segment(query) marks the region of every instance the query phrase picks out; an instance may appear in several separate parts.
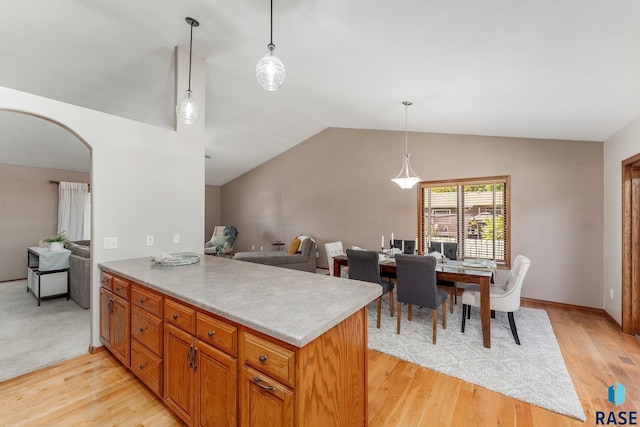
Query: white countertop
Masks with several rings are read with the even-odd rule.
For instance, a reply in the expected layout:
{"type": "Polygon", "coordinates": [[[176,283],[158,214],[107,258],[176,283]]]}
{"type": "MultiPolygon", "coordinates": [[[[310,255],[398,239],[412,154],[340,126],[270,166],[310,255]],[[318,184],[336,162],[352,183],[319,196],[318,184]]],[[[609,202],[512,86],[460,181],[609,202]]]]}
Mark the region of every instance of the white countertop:
{"type": "Polygon", "coordinates": [[[298,347],[304,346],[359,310],[381,294],[381,287],[376,284],[275,267],[218,257],[201,255],[200,263],[190,265],[171,267],[159,267],[148,258],[141,258],[100,263],[100,268],[162,292],[200,308],[298,347]]]}

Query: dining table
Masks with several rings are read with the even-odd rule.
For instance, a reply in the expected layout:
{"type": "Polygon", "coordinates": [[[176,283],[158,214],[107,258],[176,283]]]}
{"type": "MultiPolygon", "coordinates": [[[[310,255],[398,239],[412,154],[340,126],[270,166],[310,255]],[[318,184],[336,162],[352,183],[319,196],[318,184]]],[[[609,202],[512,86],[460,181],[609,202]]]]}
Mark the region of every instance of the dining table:
{"type": "MultiPolygon", "coordinates": [[[[485,348],[491,348],[491,343],[490,324],[491,320],[490,309],[490,286],[495,272],[495,268],[487,267],[474,263],[457,260],[446,260],[437,262],[436,267],[436,275],[438,280],[477,284],[480,288],[480,303],[481,321],[483,344],[485,348]]],[[[396,263],[394,258],[390,257],[385,257],[379,262],[381,275],[391,277],[396,277],[396,263]]],[[[346,255],[339,255],[334,257],[334,276],[340,277],[341,266],[348,266],[348,259],[346,255]]]]}

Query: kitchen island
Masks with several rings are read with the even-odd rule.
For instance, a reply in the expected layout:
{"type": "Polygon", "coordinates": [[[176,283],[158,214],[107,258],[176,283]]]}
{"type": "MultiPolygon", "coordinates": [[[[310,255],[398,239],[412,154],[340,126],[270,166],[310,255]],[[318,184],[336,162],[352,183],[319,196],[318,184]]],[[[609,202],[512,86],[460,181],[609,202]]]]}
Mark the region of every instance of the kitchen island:
{"type": "Polygon", "coordinates": [[[107,348],[127,366],[189,425],[292,426],[363,426],[367,424],[367,326],[366,305],[381,294],[379,285],[216,257],[201,257],[200,263],[174,267],[160,267],[145,258],[101,263],[101,339],[107,348]]]}

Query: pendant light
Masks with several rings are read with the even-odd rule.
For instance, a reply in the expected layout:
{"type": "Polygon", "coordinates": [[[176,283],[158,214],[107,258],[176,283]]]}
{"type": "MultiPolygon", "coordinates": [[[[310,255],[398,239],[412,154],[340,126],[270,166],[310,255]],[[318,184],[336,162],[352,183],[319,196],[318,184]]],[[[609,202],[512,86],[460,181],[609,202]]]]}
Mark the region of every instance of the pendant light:
{"type": "Polygon", "coordinates": [[[403,189],[411,189],[415,184],[422,179],[414,173],[410,167],[408,147],[407,125],[408,121],[407,117],[408,113],[408,106],[412,105],[412,102],[408,101],[404,101],[402,103],[405,107],[405,149],[403,157],[403,164],[402,168],[400,172],[396,178],[392,179],[392,181],[399,185],[403,189]]]}
{"type": "Polygon", "coordinates": [[[199,108],[193,99],[192,93],[190,88],[191,78],[192,47],[193,35],[193,27],[199,27],[199,22],[191,17],[186,17],[185,20],[190,26],[191,33],[190,34],[189,63],[189,73],[188,88],[184,97],[180,103],[176,106],[176,112],[179,120],[186,124],[195,124],[199,118],[199,108]]]}
{"type": "Polygon", "coordinates": [[[277,91],[283,83],[286,75],[285,69],[283,64],[273,53],[275,46],[273,43],[273,0],[271,0],[270,27],[270,42],[267,46],[269,51],[268,54],[258,61],[256,68],[256,76],[259,83],[266,91],[277,91]]]}

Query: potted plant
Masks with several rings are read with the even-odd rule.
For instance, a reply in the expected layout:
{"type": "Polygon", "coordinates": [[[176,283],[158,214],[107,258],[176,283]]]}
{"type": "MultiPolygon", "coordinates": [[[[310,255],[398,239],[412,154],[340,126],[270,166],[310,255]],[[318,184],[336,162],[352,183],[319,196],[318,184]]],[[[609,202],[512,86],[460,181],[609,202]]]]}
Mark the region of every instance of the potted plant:
{"type": "Polygon", "coordinates": [[[64,243],[68,241],[65,230],[59,233],[43,240],[49,244],[49,251],[61,251],[64,247],[64,243]]]}

